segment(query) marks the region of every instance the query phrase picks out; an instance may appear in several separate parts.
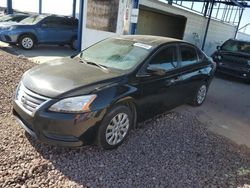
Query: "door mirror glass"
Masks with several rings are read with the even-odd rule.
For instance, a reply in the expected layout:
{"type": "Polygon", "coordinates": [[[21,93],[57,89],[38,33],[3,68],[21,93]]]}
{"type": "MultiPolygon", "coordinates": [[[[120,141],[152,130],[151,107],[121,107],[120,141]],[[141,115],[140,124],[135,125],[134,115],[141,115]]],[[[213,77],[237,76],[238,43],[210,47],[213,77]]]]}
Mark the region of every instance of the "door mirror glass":
{"type": "Polygon", "coordinates": [[[48,27],[49,26],[45,23],[44,22],[41,26],[44,28],[48,27]]]}
{"type": "Polygon", "coordinates": [[[147,72],[153,75],[164,76],[166,73],[166,71],[162,68],[156,65],[149,65],[147,68],[147,72]]]}
{"type": "Polygon", "coordinates": [[[217,46],[217,50],[221,50],[221,46],[217,46]]]}

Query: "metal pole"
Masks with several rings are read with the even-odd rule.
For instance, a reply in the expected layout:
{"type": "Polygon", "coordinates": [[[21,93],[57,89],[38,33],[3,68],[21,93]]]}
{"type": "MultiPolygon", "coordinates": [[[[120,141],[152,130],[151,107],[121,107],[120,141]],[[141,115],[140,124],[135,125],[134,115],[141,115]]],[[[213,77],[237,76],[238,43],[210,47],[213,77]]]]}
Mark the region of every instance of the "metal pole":
{"type": "Polygon", "coordinates": [[[13,0],[7,0],[7,14],[13,14],[12,1],[13,0]]]}
{"type": "Polygon", "coordinates": [[[76,0],[73,0],[72,16],[75,17],[76,17],[76,0]]]}
{"type": "Polygon", "coordinates": [[[78,36],[77,38],[78,42],[77,40],[78,45],[77,46],[77,50],[80,52],[82,48],[82,38],[83,30],[84,10],[84,0],[80,0],[79,14],[78,25],[78,36]]]}
{"type": "Polygon", "coordinates": [[[42,0],[39,0],[39,14],[42,14],[42,0]]]}
{"type": "MultiPolygon", "coordinates": [[[[131,32],[129,33],[133,34],[136,34],[136,31],[137,23],[131,23],[131,32]]],[[[139,0],[133,0],[132,8],[134,9],[138,9],[139,7],[139,0]]]]}
{"type": "Polygon", "coordinates": [[[213,0],[212,3],[209,15],[206,28],[203,40],[202,46],[202,50],[204,50],[205,45],[208,31],[209,27],[212,14],[212,12],[215,0],[213,0]]]}
{"type": "Polygon", "coordinates": [[[235,31],[234,40],[236,38],[239,28],[241,20],[243,14],[244,8],[242,8],[240,15],[238,24],[236,28],[236,33],[235,31]]]}
{"type": "Polygon", "coordinates": [[[207,12],[209,4],[209,2],[206,2],[205,9],[203,16],[206,17],[207,16],[207,12]]]}

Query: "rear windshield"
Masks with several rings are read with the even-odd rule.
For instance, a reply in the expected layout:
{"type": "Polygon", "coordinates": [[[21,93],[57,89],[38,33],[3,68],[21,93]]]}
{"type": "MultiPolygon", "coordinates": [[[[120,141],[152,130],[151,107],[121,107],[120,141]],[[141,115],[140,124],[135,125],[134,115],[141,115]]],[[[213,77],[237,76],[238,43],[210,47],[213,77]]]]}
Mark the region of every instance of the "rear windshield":
{"type": "Polygon", "coordinates": [[[221,50],[233,52],[239,52],[246,53],[250,54],[250,42],[240,41],[229,40],[227,41],[221,46],[221,50]]]}

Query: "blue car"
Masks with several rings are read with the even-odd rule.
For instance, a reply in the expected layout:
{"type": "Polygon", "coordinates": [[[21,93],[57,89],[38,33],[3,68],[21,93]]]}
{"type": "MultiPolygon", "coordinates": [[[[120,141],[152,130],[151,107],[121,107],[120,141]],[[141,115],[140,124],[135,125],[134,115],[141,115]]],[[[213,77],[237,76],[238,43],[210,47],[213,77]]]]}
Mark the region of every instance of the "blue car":
{"type": "Polygon", "coordinates": [[[78,20],[74,18],[70,17],[66,17],[53,15],[34,15],[36,16],[31,16],[13,25],[10,25],[0,29],[0,40],[7,43],[12,44],[17,44],[24,49],[28,50],[32,49],[35,45],[40,44],[66,45],[70,45],[72,49],[76,49],[77,44],[77,40],[78,20]]]}

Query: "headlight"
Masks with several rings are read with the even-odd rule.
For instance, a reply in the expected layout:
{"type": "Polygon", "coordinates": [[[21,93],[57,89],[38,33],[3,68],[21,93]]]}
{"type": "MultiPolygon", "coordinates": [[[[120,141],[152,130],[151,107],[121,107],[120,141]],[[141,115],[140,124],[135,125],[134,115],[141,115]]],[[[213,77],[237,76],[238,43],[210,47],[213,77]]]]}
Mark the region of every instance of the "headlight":
{"type": "Polygon", "coordinates": [[[250,60],[247,61],[249,62],[247,62],[250,67],[250,60]]]}
{"type": "Polygon", "coordinates": [[[93,102],[96,97],[96,95],[87,95],[85,96],[74,97],[63,99],[61,100],[56,103],[49,108],[50,111],[58,112],[71,113],[79,113],[86,112],[90,111],[89,105],[93,102]]]}
{"type": "Polygon", "coordinates": [[[11,26],[7,29],[10,30],[14,30],[18,27],[16,26],[11,26]]]}

